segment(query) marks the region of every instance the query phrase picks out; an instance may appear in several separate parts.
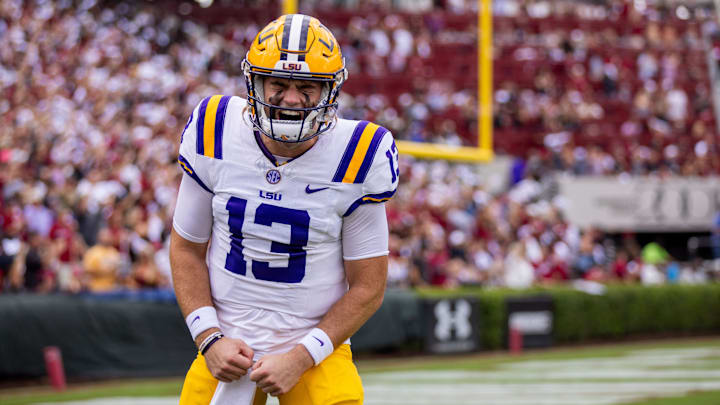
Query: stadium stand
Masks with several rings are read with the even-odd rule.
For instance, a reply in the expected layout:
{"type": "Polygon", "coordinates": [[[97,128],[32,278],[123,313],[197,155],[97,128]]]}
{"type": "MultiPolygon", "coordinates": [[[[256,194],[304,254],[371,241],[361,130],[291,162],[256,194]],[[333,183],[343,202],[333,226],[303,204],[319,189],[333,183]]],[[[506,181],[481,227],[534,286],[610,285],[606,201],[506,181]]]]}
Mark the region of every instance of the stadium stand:
{"type": "MultiPolygon", "coordinates": [[[[498,192],[486,188],[470,166],[403,159],[399,195],[387,205],[391,229],[390,285],[395,287],[480,285],[521,287],[576,279],[660,282],[667,278],[668,257],[647,253],[632,234],[622,239],[592,228],[581,229],[564,219],[554,192],[553,174],[712,175],[720,170],[711,83],[706,61],[719,28],[706,8],[634,6],[632,2],[508,1],[494,2],[494,128],[496,152],[516,157],[508,188],[498,192]]],[[[103,292],[138,288],[167,289],[170,284],[167,241],[180,173],[175,161],[179,135],[193,106],[207,94],[245,94],[240,62],[259,27],[280,12],[276,1],[219,1],[207,10],[188,2],[162,1],[147,3],[82,0],[34,1],[6,0],[0,7],[0,82],[0,222],[0,278],[3,292],[103,292]]],[[[392,130],[398,139],[472,146],[477,127],[475,1],[431,1],[427,10],[411,12],[390,8],[391,1],[370,1],[359,11],[331,1],[301,2],[301,11],[317,15],[337,32],[351,73],[341,103],[343,117],[374,120],[392,130]]],[[[681,264],[672,279],[699,283],[718,274],[701,264],[681,264]]]]}

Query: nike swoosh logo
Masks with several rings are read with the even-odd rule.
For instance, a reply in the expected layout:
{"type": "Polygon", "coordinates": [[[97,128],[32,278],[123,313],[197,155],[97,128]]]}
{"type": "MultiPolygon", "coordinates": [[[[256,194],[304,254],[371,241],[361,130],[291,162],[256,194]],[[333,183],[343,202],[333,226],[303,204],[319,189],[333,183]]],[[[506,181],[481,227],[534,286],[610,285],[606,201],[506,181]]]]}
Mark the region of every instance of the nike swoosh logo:
{"type": "Polygon", "coordinates": [[[314,336],[312,337],[316,339],[316,340],[320,342],[320,345],[321,347],[324,346],[324,342],[320,339],[314,336]]]}
{"type": "Polygon", "coordinates": [[[200,319],[200,317],[198,316],[196,316],[191,323],[191,327],[193,323],[194,325],[194,322],[200,319]]]}
{"type": "Polygon", "coordinates": [[[329,188],[330,187],[324,187],[312,189],[311,190],[310,185],[307,185],[305,191],[305,192],[309,194],[325,190],[329,188]]]}

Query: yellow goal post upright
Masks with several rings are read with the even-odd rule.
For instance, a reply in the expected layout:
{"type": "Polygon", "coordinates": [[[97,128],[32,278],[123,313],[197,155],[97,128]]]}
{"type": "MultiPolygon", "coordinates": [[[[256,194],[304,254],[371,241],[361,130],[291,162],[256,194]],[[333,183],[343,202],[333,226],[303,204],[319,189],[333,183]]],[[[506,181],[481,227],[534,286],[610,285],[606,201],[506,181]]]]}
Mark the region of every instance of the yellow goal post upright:
{"type": "MultiPolygon", "coordinates": [[[[492,161],[493,157],[492,132],[492,27],[491,0],[478,0],[478,33],[477,37],[478,77],[477,96],[479,103],[477,114],[478,142],[477,147],[460,147],[448,145],[398,140],[396,143],[400,153],[411,155],[418,158],[439,159],[483,163],[492,161]]],[[[297,12],[297,0],[283,0],[283,14],[292,14],[297,12]]]]}

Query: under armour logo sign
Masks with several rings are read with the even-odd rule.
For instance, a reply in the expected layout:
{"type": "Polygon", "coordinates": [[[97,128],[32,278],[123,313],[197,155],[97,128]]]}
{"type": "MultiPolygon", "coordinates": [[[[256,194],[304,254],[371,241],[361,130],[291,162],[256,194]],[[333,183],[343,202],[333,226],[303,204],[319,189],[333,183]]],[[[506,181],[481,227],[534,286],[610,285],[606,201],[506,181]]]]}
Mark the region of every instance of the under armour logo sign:
{"type": "Polygon", "coordinates": [[[324,342],[320,339],[314,336],[312,337],[314,338],[319,342],[321,347],[324,346],[324,342]]]}
{"type": "Polygon", "coordinates": [[[457,338],[462,340],[470,337],[472,333],[472,326],[470,322],[470,318],[472,311],[470,303],[465,300],[460,299],[455,301],[455,311],[451,310],[450,302],[447,300],[443,300],[437,303],[434,308],[434,313],[437,320],[434,330],[435,336],[442,341],[450,340],[452,331],[454,330],[457,338]]]}

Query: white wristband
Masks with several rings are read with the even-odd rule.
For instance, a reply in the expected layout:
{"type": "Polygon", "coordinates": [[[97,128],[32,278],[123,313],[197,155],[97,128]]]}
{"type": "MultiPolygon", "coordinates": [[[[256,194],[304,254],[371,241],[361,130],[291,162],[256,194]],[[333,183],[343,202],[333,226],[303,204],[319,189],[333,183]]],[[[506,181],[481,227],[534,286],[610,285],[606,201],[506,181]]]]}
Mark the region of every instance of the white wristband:
{"type": "Polygon", "coordinates": [[[194,341],[200,333],[214,327],[219,329],[219,322],[215,308],[210,306],[204,306],[195,310],[187,316],[185,320],[194,341]]]}
{"type": "Polygon", "coordinates": [[[316,365],[320,364],[323,360],[329,356],[334,350],[332,342],[326,333],[321,329],[315,328],[309,332],[299,343],[305,346],[313,359],[316,365]]]}

